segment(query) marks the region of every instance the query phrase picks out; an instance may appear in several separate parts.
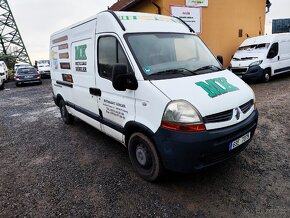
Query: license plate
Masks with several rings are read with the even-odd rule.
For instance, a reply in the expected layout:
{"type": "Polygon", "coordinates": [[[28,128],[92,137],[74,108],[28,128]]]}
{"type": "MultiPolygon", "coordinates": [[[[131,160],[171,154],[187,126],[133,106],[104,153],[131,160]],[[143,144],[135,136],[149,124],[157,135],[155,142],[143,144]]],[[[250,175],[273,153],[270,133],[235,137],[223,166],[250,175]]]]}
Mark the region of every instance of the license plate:
{"type": "Polygon", "coordinates": [[[31,78],[33,78],[33,76],[25,76],[26,79],[31,78]]]}
{"type": "Polygon", "coordinates": [[[251,134],[250,132],[245,135],[236,140],[231,143],[230,142],[229,149],[230,151],[241,145],[250,139],[251,134]]]}

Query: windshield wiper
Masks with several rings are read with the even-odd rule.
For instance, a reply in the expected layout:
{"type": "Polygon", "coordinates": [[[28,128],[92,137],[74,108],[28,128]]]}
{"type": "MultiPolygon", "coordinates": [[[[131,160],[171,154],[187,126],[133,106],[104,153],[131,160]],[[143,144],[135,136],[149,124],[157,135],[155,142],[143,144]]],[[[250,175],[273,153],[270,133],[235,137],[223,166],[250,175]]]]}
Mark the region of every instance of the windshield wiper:
{"type": "Polygon", "coordinates": [[[172,69],[161,71],[154,73],[153,73],[147,76],[165,75],[181,74],[182,75],[189,76],[194,75],[198,75],[192,71],[189,70],[185,68],[178,68],[176,69],[172,69]]]}
{"type": "Polygon", "coordinates": [[[221,68],[214,65],[207,65],[209,66],[205,66],[197,69],[191,72],[197,74],[197,72],[207,70],[213,70],[214,72],[217,71],[221,71],[222,69],[221,68]]]}

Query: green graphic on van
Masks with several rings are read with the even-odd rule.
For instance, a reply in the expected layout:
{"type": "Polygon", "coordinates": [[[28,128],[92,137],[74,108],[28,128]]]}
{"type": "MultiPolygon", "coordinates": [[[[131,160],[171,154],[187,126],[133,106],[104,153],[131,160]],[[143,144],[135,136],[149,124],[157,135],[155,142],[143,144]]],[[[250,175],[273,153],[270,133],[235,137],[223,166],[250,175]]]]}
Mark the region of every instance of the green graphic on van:
{"type": "Polygon", "coordinates": [[[76,46],[75,49],[75,60],[87,60],[86,52],[87,46],[88,45],[79,45],[81,46],[76,46]]]}
{"type": "Polygon", "coordinates": [[[207,80],[204,82],[197,82],[196,85],[199,86],[206,91],[211,98],[213,98],[226,93],[236,91],[240,89],[227,82],[226,78],[222,77],[221,77],[219,78],[218,78],[207,80]]]}

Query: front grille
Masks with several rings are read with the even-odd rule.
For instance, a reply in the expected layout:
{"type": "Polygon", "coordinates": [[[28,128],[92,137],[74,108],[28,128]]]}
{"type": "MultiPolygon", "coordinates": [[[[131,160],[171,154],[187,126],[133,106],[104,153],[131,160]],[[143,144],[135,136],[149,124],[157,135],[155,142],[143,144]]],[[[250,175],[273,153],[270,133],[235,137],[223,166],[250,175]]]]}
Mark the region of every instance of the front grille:
{"type": "Polygon", "coordinates": [[[254,102],[255,101],[252,100],[248,101],[248,102],[244,104],[239,107],[244,114],[248,112],[252,106],[253,106],[254,102]]]}
{"type": "Polygon", "coordinates": [[[232,68],[231,71],[235,74],[239,75],[243,74],[247,72],[248,68],[232,68]]]}
{"type": "Polygon", "coordinates": [[[204,117],[204,119],[205,123],[209,123],[224,122],[231,120],[233,115],[233,110],[230,110],[226,111],[219,113],[211,115],[204,117]]]}

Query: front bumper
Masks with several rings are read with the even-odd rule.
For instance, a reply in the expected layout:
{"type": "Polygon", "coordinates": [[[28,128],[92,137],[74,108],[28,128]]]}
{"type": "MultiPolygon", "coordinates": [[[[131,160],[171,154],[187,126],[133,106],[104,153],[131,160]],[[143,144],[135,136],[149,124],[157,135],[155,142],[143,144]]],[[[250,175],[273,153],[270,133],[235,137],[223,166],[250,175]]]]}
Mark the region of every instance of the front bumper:
{"type": "Polygon", "coordinates": [[[251,80],[255,81],[262,80],[264,77],[264,69],[259,66],[251,66],[253,67],[249,67],[246,72],[242,73],[235,73],[234,70],[238,70],[240,68],[232,68],[232,71],[238,76],[244,80],[251,80]]]}
{"type": "Polygon", "coordinates": [[[20,84],[33,83],[40,83],[41,81],[41,79],[39,78],[32,78],[28,79],[24,79],[16,80],[16,84],[20,84]]]}
{"type": "Polygon", "coordinates": [[[258,112],[256,109],[246,120],[236,125],[220,129],[207,131],[198,133],[194,133],[176,132],[160,127],[153,137],[165,168],[177,172],[193,172],[218,163],[228,159],[240,153],[250,142],[257,126],[258,118],[258,112]],[[229,146],[231,142],[243,136],[251,131],[251,139],[229,152],[229,146]]]}

